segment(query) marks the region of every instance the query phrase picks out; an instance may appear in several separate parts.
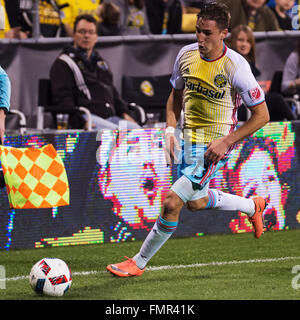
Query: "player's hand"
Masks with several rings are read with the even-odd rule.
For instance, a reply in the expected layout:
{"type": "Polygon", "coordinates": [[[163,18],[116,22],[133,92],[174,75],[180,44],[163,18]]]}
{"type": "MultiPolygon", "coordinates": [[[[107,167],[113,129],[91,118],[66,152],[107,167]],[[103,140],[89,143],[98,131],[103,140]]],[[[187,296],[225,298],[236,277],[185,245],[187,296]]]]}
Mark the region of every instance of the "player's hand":
{"type": "Polygon", "coordinates": [[[228,149],[229,149],[230,145],[226,142],[225,137],[215,140],[208,144],[207,149],[204,155],[205,160],[211,163],[217,164],[224,156],[228,149]]]}
{"type": "Polygon", "coordinates": [[[165,135],[165,155],[167,166],[171,166],[173,161],[178,162],[178,160],[175,154],[175,150],[180,151],[181,149],[178,141],[174,133],[168,132],[165,135]]]}

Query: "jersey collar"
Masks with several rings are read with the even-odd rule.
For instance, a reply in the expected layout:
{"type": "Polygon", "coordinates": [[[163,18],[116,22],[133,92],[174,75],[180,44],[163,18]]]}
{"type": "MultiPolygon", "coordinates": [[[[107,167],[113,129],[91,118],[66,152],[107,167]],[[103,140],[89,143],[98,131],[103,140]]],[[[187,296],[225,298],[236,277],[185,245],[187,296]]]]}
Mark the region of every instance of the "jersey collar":
{"type": "Polygon", "coordinates": [[[216,61],[220,59],[226,54],[227,50],[227,46],[223,43],[223,52],[221,56],[215,59],[210,59],[202,57],[200,53],[201,60],[202,59],[208,62],[212,62],[216,61]]]}

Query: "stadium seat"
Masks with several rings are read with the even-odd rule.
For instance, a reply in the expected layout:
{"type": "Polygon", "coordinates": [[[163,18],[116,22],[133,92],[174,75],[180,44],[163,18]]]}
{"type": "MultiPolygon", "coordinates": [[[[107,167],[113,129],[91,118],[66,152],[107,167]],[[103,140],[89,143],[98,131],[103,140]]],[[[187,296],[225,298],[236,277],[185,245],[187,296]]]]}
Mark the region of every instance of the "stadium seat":
{"type": "Polygon", "coordinates": [[[87,115],[88,120],[86,129],[91,132],[92,128],[91,113],[87,108],[80,106],[74,108],[58,107],[53,105],[52,101],[51,84],[50,79],[39,79],[38,86],[38,104],[37,125],[37,129],[40,130],[46,129],[44,127],[44,116],[45,112],[50,112],[53,118],[53,122],[52,127],[56,129],[56,117],[55,115],[60,113],[67,114],[72,114],[75,110],[79,110],[87,115]]]}
{"type": "Polygon", "coordinates": [[[12,129],[11,124],[12,122],[13,124],[13,127],[17,127],[20,134],[25,134],[27,130],[27,121],[25,115],[22,111],[15,109],[10,109],[8,113],[7,114],[5,122],[6,122],[5,127],[6,125],[6,130],[7,132],[12,129]],[[11,118],[15,118],[16,115],[18,123],[17,124],[13,123],[14,122],[9,120],[13,120],[9,118],[11,118]]]}
{"type": "Polygon", "coordinates": [[[281,90],[281,86],[283,73],[282,71],[275,71],[272,78],[270,87],[269,92],[273,92],[282,94],[284,96],[284,100],[289,103],[290,106],[296,106],[296,113],[299,119],[300,113],[300,101],[299,101],[294,97],[288,97],[283,94],[281,90]]]}
{"type": "MultiPolygon", "coordinates": [[[[87,132],[92,130],[92,124],[91,115],[90,111],[86,107],[80,106],[74,108],[58,107],[53,105],[52,101],[51,84],[50,79],[39,79],[38,88],[38,108],[37,125],[37,129],[42,130],[44,129],[44,116],[46,111],[52,114],[52,119],[53,125],[52,123],[53,128],[56,128],[56,117],[55,115],[60,113],[65,114],[72,114],[76,109],[86,114],[88,119],[86,128],[87,132]]],[[[143,108],[139,106],[134,103],[130,103],[129,107],[130,111],[130,115],[140,124],[143,125],[146,121],[146,116],[143,108]]]]}
{"type": "Polygon", "coordinates": [[[168,99],[171,89],[170,79],[171,75],[169,73],[168,75],[154,76],[147,76],[143,77],[139,76],[122,76],[122,96],[125,101],[132,102],[142,106],[148,116],[155,114],[158,116],[158,121],[166,121],[166,103],[168,99]]]}

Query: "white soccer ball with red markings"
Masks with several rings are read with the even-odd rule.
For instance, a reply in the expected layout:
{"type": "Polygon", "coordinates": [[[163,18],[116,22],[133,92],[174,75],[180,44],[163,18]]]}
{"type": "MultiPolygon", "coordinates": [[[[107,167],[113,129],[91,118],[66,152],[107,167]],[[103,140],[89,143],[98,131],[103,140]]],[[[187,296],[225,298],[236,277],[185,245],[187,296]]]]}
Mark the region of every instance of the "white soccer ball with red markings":
{"type": "Polygon", "coordinates": [[[71,272],[67,264],[63,260],[56,258],[43,258],[34,265],[31,270],[29,277],[29,281],[32,288],[36,293],[51,296],[63,296],[67,292],[70,287],[72,283],[72,277],[71,272]]]}

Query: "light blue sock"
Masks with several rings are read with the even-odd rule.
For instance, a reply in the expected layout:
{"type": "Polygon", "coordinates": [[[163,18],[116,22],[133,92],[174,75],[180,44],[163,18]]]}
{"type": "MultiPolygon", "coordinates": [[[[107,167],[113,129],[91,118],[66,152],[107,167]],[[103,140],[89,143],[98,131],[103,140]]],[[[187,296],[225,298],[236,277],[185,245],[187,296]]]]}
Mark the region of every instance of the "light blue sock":
{"type": "Polygon", "coordinates": [[[170,222],[165,220],[159,216],[152,229],[146,238],[138,254],[136,254],[133,258],[136,262],[137,266],[143,270],[148,262],[161,247],[170,237],[173,234],[177,227],[178,222],[170,222]]]}

